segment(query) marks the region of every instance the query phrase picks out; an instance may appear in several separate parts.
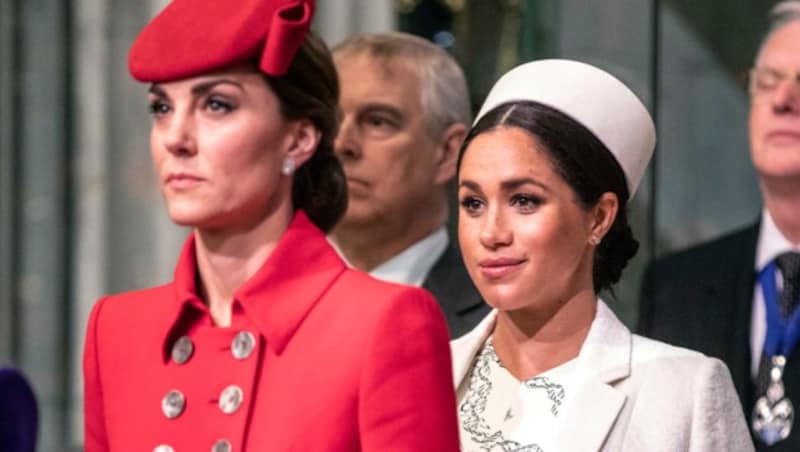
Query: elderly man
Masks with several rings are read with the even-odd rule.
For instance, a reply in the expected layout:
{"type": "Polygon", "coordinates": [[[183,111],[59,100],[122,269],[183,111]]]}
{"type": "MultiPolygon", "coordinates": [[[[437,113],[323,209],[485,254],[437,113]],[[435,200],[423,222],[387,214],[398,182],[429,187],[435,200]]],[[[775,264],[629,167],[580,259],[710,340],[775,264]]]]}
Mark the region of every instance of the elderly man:
{"type": "Polygon", "coordinates": [[[448,216],[448,183],[454,178],[459,149],[468,129],[471,113],[465,79],[459,66],[446,52],[427,41],[407,34],[391,32],[355,36],[336,46],[333,51],[341,85],[341,107],[344,117],[334,148],[343,165],[348,182],[349,204],[345,216],[332,232],[332,241],[351,265],[384,280],[423,287],[432,292],[438,300],[445,314],[453,338],[467,331],[485,315],[488,309],[477,293],[463,266],[456,244],[448,236],[445,226],[448,216]]]}
{"type": "Polygon", "coordinates": [[[783,1],[774,8],[772,26],[761,47],[750,75],[750,103],[749,126],[751,159],[758,175],[764,206],[760,219],[753,225],[705,244],[656,261],[645,275],[643,313],[640,326],[642,332],[656,338],[698,350],[721,359],[729,366],[750,423],[757,449],[763,451],[800,451],[800,421],[794,411],[800,407],[800,310],[795,307],[800,296],[800,1],[783,1]]]}

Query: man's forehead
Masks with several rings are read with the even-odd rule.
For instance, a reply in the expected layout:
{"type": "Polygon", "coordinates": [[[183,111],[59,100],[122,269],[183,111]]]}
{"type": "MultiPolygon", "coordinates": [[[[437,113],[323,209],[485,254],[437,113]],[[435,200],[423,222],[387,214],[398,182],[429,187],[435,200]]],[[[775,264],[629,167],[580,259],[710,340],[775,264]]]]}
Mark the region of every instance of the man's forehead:
{"type": "Polygon", "coordinates": [[[757,65],[769,64],[787,66],[792,66],[792,68],[800,68],[800,18],[787,23],[779,28],[770,33],[760,50],[756,62],[757,65]]]}
{"type": "Polygon", "coordinates": [[[413,71],[411,62],[405,57],[398,55],[391,56],[364,51],[357,53],[346,53],[342,55],[335,55],[335,63],[340,72],[355,67],[360,71],[369,71],[372,76],[389,81],[402,80],[407,83],[410,81],[409,77],[416,78],[417,74],[413,71]]]}
{"type": "Polygon", "coordinates": [[[395,59],[384,63],[381,59],[369,57],[362,54],[340,57],[336,57],[336,65],[339,72],[342,92],[340,100],[343,107],[349,109],[375,108],[381,106],[394,109],[400,112],[407,110],[411,111],[421,107],[420,94],[418,80],[415,73],[408,68],[404,62],[395,59]]]}

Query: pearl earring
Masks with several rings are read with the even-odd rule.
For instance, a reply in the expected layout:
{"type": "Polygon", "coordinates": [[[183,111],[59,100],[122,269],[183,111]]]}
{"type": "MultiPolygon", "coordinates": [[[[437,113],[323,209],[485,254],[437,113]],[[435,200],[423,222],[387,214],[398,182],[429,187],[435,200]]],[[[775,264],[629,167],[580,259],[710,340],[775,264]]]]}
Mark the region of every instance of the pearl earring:
{"type": "Polygon", "coordinates": [[[293,158],[291,157],[287,157],[284,161],[282,166],[281,171],[283,175],[287,176],[291,175],[294,171],[295,169],[295,162],[293,158]]]}

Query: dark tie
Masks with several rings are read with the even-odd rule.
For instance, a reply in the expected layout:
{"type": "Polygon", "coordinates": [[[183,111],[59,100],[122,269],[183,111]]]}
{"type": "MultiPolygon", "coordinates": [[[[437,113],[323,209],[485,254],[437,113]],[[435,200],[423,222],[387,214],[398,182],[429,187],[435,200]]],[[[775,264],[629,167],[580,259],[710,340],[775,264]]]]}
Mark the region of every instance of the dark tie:
{"type": "MultiPolygon", "coordinates": [[[[783,286],[778,298],[778,305],[779,311],[783,319],[787,319],[791,314],[800,300],[800,252],[786,252],[779,255],[775,260],[777,266],[781,273],[783,281],[783,286]]],[[[764,393],[769,383],[769,373],[771,366],[770,358],[763,354],[760,361],[757,381],[758,391],[759,395],[764,393]]]]}
{"type": "Polygon", "coordinates": [[[800,294],[800,252],[787,252],[780,255],[776,258],[776,263],[783,277],[783,287],[779,299],[779,309],[784,319],[788,318],[798,303],[800,294]]]}

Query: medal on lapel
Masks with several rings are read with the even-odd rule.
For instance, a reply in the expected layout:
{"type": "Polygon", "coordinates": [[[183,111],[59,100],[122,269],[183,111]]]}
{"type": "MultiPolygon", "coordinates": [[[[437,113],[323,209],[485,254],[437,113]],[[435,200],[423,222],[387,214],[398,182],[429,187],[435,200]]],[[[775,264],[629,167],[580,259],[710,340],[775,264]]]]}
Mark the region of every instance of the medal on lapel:
{"type": "Polygon", "coordinates": [[[765,394],[758,399],[752,412],[752,429],[761,441],[768,445],[772,445],[787,438],[792,430],[794,418],[794,410],[792,402],[785,395],[783,380],[783,371],[787,360],[782,355],[772,356],[769,376],[770,380],[765,394]]]}
{"type": "Polygon", "coordinates": [[[763,292],[766,311],[767,331],[764,344],[763,355],[769,358],[768,374],[761,381],[760,389],[765,392],[757,400],[752,412],[751,427],[756,438],[765,444],[770,446],[784,440],[791,434],[795,415],[793,404],[786,394],[783,377],[788,358],[800,341],[800,308],[792,310],[787,317],[779,311],[776,277],[776,261],[772,260],[759,274],[759,282],[763,292]]]}

